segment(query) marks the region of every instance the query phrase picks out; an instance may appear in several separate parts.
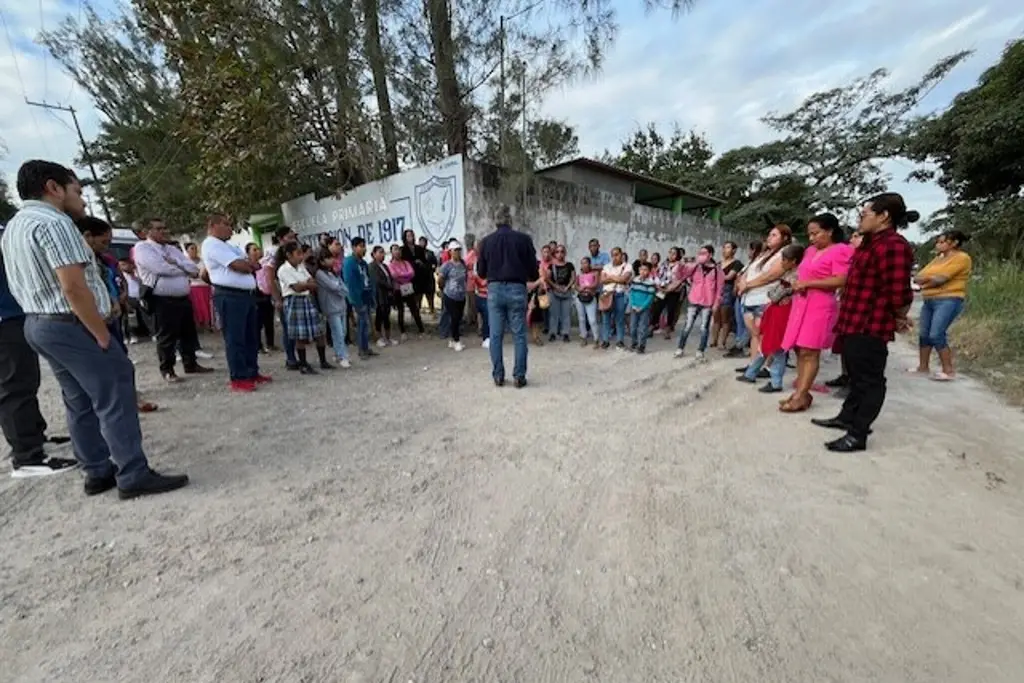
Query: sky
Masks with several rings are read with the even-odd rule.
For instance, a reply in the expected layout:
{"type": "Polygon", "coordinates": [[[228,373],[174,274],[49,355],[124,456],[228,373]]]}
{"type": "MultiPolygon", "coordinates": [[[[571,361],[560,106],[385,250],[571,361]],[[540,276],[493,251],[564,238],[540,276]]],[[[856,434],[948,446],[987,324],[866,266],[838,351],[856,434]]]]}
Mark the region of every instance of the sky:
{"type": "MultiPolygon", "coordinates": [[[[983,0],[969,4],[958,0],[852,0],[825,2],[810,0],[698,0],[695,10],[674,18],[666,11],[644,12],[642,0],[616,0],[619,34],[600,72],[547,95],[539,111],[570,122],[576,129],[584,156],[598,156],[606,149],[614,150],[635,129],[652,121],[666,134],[675,125],[705,133],[717,151],[770,140],[773,134],[759,120],[767,111],[789,112],[811,93],[844,84],[881,66],[890,69],[893,88],[914,83],[937,59],[965,48],[976,51],[922,102],[922,111],[942,110],[959,91],[972,87],[983,70],[997,61],[1005,43],[1024,34],[1024,7],[1016,0],[983,0]]],[[[24,98],[75,107],[87,140],[95,134],[99,119],[88,98],[34,41],[41,29],[54,29],[64,17],[80,13],[80,0],[41,0],[0,5],[0,96],[0,136],[9,151],[0,166],[11,182],[22,159],[43,157],[72,166],[80,148],[69,114],[26,106],[24,98]]],[[[892,189],[903,193],[909,206],[926,216],[946,203],[937,185],[902,182],[913,166],[902,161],[886,165],[893,177],[892,189]]],[[[112,7],[115,0],[99,0],[99,8],[112,7]]]]}

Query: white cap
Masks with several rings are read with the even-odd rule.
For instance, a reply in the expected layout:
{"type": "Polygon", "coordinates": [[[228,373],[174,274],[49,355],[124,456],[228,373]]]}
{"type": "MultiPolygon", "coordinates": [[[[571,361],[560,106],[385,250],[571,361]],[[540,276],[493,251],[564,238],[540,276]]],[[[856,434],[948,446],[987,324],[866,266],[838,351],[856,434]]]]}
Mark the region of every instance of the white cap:
{"type": "Polygon", "coordinates": [[[457,240],[453,239],[449,241],[447,248],[450,252],[457,249],[460,250],[463,248],[461,243],[457,240]]]}

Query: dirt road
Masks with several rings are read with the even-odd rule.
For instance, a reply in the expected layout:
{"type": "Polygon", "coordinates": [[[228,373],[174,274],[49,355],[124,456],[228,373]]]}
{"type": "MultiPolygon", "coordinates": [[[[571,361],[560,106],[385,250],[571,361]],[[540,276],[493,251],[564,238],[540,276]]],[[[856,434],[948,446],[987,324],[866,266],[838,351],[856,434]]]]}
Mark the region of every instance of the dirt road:
{"type": "MultiPolygon", "coordinates": [[[[150,347],[139,347],[141,386],[167,410],[143,418],[148,450],[157,467],[188,470],[194,485],[181,492],[133,502],[84,497],[77,474],[38,480],[0,480],[0,680],[31,682],[390,682],[495,681],[548,682],[1018,682],[1024,679],[1024,464],[1024,419],[970,380],[941,386],[900,372],[911,358],[901,346],[891,364],[890,397],[866,456],[832,456],[820,447],[831,435],[807,423],[810,416],[832,415],[839,404],[821,396],[809,415],[780,416],[774,400],[734,381],[733,362],[673,361],[668,342],[656,341],[646,357],[559,344],[532,350],[529,389],[496,389],[490,384],[486,352],[474,346],[458,356],[433,341],[416,341],[346,373],[305,380],[278,370],[274,387],[252,396],[229,396],[215,379],[159,388],[150,347]]],[[[58,432],[64,426],[52,380],[47,380],[44,405],[58,432]]]]}

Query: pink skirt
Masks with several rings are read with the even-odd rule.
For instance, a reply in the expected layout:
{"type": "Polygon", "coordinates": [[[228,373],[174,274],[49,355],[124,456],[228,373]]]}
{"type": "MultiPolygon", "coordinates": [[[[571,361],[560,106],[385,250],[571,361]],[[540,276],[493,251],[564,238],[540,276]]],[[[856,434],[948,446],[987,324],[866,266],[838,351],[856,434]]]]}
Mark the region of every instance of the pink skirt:
{"type": "Polygon", "coordinates": [[[190,298],[193,309],[194,318],[197,328],[202,329],[210,329],[213,325],[212,287],[205,285],[192,285],[190,291],[190,298]]]}

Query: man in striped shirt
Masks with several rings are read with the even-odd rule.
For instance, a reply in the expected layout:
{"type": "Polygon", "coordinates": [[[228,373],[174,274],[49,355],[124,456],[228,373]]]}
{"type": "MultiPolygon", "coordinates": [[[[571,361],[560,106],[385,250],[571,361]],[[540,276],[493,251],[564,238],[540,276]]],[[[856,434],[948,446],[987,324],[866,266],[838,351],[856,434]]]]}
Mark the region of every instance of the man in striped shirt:
{"type": "Polygon", "coordinates": [[[186,475],[162,475],[150,469],[143,450],[134,383],[134,368],[119,344],[112,344],[107,322],[113,305],[94,256],[71,219],[85,215],[81,186],[73,171],[51,162],[34,160],[23,163],[17,175],[17,189],[24,205],[7,226],[0,244],[11,291],[26,315],[25,336],[33,350],[48,361],[62,390],[74,453],[86,475],[85,494],[95,495],[117,487],[121,499],[175,490],[189,483],[186,475]]]}

